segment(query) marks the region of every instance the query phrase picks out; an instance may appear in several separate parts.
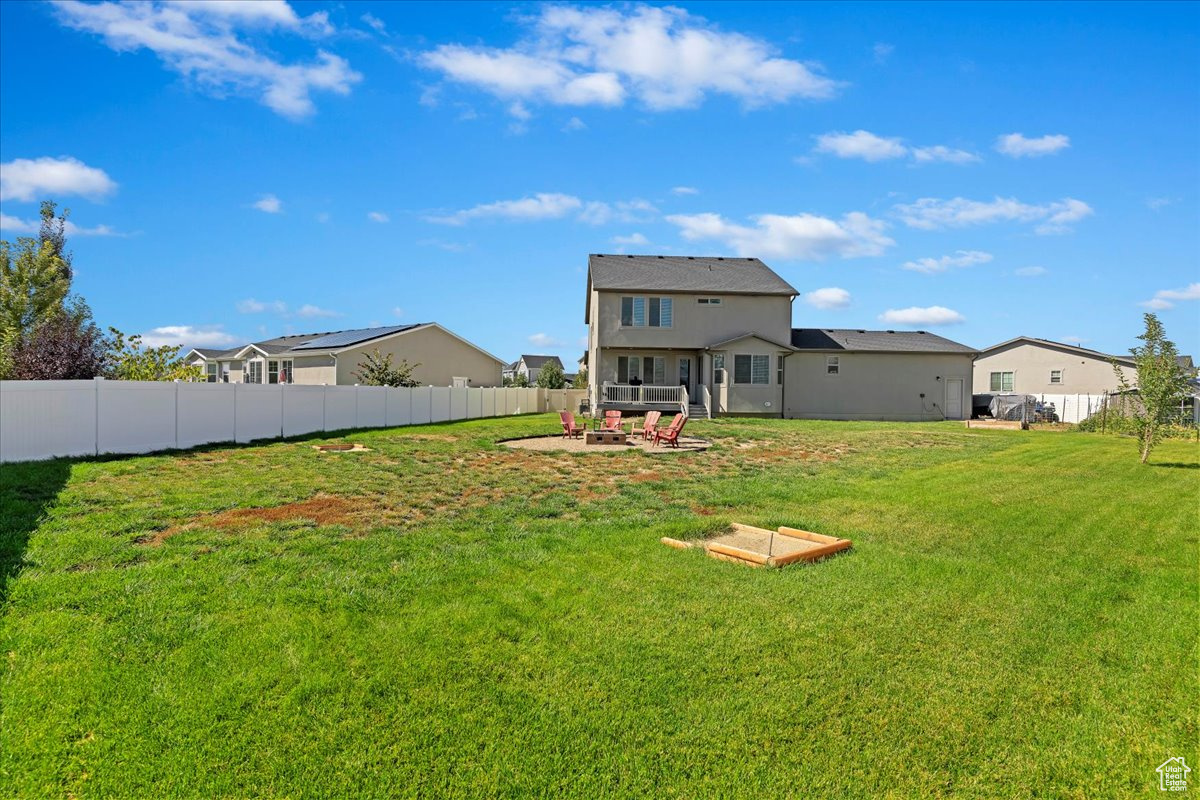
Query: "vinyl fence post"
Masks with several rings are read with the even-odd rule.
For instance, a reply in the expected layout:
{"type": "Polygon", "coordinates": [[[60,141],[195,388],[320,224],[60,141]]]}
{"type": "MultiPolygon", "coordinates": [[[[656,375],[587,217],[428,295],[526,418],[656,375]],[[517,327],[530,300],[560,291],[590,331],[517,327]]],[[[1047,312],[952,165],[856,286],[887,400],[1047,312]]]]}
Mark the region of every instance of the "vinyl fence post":
{"type": "Polygon", "coordinates": [[[102,377],[96,376],[94,379],[94,455],[99,455],[100,427],[100,382],[104,380],[102,377]]]}
{"type": "Polygon", "coordinates": [[[174,417],[175,439],[175,448],[179,449],[179,379],[174,379],[174,417]]]}

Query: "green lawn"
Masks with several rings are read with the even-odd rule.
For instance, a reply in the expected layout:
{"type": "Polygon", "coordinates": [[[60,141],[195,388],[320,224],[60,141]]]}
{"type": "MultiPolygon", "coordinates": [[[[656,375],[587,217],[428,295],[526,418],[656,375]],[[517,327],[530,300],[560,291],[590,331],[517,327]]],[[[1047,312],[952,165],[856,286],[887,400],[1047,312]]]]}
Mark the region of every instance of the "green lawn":
{"type": "Polygon", "coordinates": [[[510,451],[496,440],[556,429],[557,418],[544,416],[353,433],[372,452],[317,455],[305,441],[106,460],[64,461],[0,467],[4,589],[0,797],[387,797],[398,796],[1095,797],[1157,794],[1156,765],[1179,754],[1200,771],[1197,668],[1199,461],[1195,441],[1167,441],[1143,467],[1130,440],[1086,434],[965,430],[961,425],[719,420],[688,425],[717,444],[708,453],[579,455],[510,451]],[[811,566],[755,570],[664,547],[658,537],[697,538],[733,521],[772,527],[785,524],[854,539],[851,553],[811,566]]]}

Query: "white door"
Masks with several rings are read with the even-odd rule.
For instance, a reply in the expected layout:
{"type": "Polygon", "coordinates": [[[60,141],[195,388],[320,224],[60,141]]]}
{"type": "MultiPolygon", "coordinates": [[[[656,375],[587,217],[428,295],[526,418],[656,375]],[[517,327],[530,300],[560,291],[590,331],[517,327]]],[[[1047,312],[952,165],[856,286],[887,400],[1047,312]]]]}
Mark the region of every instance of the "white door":
{"type": "Polygon", "coordinates": [[[945,415],[947,419],[963,419],[962,409],[963,380],[959,378],[951,378],[946,380],[946,392],[945,415]]]}

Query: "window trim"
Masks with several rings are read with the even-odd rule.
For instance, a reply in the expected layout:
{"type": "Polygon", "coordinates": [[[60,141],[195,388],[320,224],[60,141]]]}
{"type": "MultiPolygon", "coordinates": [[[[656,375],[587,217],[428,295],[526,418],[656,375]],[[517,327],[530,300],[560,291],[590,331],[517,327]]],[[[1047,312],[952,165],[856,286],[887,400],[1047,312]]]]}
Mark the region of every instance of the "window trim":
{"type": "Polygon", "coordinates": [[[1052,385],[1062,385],[1064,382],[1063,378],[1064,374],[1064,370],[1060,369],[1050,369],[1049,383],[1052,385]]]}
{"type": "Polygon", "coordinates": [[[734,355],[734,385],[759,386],[771,386],[770,375],[770,356],[763,354],[753,354],[739,353],[734,355]],[[738,363],[740,359],[749,359],[749,381],[739,380],[739,370],[738,363]],[[761,376],[764,380],[755,380],[756,374],[755,367],[756,363],[762,364],[761,376]]]}
{"type": "Polygon", "coordinates": [[[713,385],[723,385],[725,382],[725,353],[714,353],[712,357],[713,361],[712,367],[713,369],[713,385]]]}
{"type": "Polygon", "coordinates": [[[1009,371],[1000,370],[1002,371],[991,371],[989,374],[989,392],[1011,392],[1015,391],[1015,371],[1007,370],[1009,371]],[[1008,388],[1004,388],[1004,376],[1008,376],[1008,388]],[[991,388],[998,384],[999,388],[991,388]]]}
{"type": "Polygon", "coordinates": [[[220,374],[219,363],[210,361],[205,363],[205,382],[210,383],[215,383],[219,382],[220,374]]]}
{"type": "Polygon", "coordinates": [[[826,375],[836,376],[840,375],[840,355],[827,355],[826,360],[826,375]]]}

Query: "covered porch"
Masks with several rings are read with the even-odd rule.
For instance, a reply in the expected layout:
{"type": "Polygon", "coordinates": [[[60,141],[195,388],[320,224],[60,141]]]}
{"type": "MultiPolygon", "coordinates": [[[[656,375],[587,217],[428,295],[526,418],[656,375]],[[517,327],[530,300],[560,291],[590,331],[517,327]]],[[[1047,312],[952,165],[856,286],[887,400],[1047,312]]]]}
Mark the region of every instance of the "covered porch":
{"type": "Polygon", "coordinates": [[[591,391],[593,407],[598,411],[618,410],[636,414],[654,410],[667,414],[683,413],[689,416],[711,416],[710,393],[701,378],[702,352],[689,350],[602,349],[598,355],[591,391]]]}

